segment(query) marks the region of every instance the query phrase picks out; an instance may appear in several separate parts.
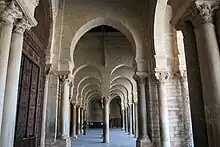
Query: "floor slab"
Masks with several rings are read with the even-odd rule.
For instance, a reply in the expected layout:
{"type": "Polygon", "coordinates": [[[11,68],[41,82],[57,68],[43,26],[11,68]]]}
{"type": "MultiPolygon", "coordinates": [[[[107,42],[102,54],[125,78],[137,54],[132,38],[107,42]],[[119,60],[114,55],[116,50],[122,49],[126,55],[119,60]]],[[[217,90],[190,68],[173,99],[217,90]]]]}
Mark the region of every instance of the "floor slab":
{"type": "Polygon", "coordinates": [[[72,142],[72,147],[135,147],[136,141],[137,140],[133,137],[135,136],[128,135],[128,133],[123,132],[119,129],[111,129],[110,132],[110,142],[111,143],[107,144],[102,143],[102,137],[101,139],[102,134],[102,130],[98,129],[92,129],[88,130],[86,135],[85,136],[83,135],[79,136],[78,139],[74,139],[72,142]]]}

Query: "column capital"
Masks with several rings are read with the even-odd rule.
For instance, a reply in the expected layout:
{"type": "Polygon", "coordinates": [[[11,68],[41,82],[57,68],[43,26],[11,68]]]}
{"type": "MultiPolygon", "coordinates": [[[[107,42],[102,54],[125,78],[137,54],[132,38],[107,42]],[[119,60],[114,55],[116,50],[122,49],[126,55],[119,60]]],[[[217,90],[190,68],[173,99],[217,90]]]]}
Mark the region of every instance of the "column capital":
{"type": "Polygon", "coordinates": [[[59,75],[59,79],[64,83],[70,84],[71,82],[71,80],[70,80],[68,75],[59,75]]]}
{"type": "Polygon", "coordinates": [[[156,80],[158,84],[166,84],[164,83],[168,80],[169,76],[169,73],[167,72],[156,72],[155,74],[156,80]]]}
{"type": "Polygon", "coordinates": [[[139,83],[140,84],[145,84],[148,76],[147,77],[147,73],[146,75],[142,74],[144,75],[139,75],[136,73],[133,77],[133,79],[139,83]]]}
{"type": "Polygon", "coordinates": [[[218,4],[216,3],[204,1],[196,1],[192,3],[192,4],[188,10],[183,16],[180,21],[185,21],[190,20],[195,28],[196,28],[203,24],[208,23],[213,23],[213,21],[214,11],[218,8],[218,4]]]}
{"type": "Polygon", "coordinates": [[[12,25],[16,19],[21,19],[22,17],[22,13],[16,5],[15,7],[15,3],[14,1],[8,2],[1,0],[0,3],[0,20],[8,24],[11,24],[12,25]]]}
{"type": "Polygon", "coordinates": [[[32,26],[31,25],[25,18],[21,18],[23,19],[18,20],[15,25],[14,32],[21,34],[23,34],[26,30],[30,30],[32,26]]]}

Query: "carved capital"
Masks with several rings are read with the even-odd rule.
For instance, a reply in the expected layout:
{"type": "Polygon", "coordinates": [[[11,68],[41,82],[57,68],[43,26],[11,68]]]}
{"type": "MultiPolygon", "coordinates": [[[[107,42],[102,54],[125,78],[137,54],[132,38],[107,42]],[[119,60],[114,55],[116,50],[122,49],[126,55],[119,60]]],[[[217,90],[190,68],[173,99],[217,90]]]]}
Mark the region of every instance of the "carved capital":
{"type": "Polygon", "coordinates": [[[8,24],[12,25],[16,19],[21,19],[22,17],[22,13],[16,5],[15,7],[15,3],[14,1],[8,2],[6,2],[2,0],[0,2],[0,12],[1,10],[0,14],[1,12],[0,16],[0,20],[8,24]]]}
{"type": "Polygon", "coordinates": [[[166,84],[164,83],[168,80],[169,76],[169,73],[167,72],[156,72],[155,74],[156,80],[158,84],[166,84]]]}
{"type": "Polygon", "coordinates": [[[214,12],[218,7],[218,5],[209,3],[205,1],[195,1],[195,3],[194,1],[189,9],[184,15],[182,19],[182,20],[187,21],[185,20],[190,20],[194,26],[196,28],[203,24],[208,23],[213,23],[213,18],[214,12]]]}
{"type": "Polygon", "coordinates": [[[61,82],[65,83],[70,84],[71,80],[70,80],[68,75],[59,75],[59,78],[61,82]]]}
{"type": "Polygon", "coordinates": [[[134,75],[133,78],[138,84],[146,84],[147,78],[147,76],[145,75],[134,75]]]}
{"type": "Polygon", "coordinates": [[[31,28],[31,26],[28,21],[24,18],[23,18],[18,21],[17,22],[14,29],[14,32],[22,34],[26,31],[24,30],[30,30],[31,28]]]}

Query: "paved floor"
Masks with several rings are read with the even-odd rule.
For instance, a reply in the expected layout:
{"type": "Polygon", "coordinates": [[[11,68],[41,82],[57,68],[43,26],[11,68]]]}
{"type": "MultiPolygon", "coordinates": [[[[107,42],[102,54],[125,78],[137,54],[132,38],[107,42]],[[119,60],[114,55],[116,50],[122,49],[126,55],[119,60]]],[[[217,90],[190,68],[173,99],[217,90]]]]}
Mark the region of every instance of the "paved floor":
{"type": "Polygon", "coordinates": [[[101,139],[102,134],[102,130],[96,129],[91,129],[87,131],[87,135],[83,136],[84,135],[79,136],[78,139],[72,141],[72,147],[135,147],[135,140],[136,140],[133,136],[127,135],[128,133],[123,132],[119,129],[111,129],[110,132],[110,142],[111,143],[107,144],[102,143],[102,137],[101,139]]]}

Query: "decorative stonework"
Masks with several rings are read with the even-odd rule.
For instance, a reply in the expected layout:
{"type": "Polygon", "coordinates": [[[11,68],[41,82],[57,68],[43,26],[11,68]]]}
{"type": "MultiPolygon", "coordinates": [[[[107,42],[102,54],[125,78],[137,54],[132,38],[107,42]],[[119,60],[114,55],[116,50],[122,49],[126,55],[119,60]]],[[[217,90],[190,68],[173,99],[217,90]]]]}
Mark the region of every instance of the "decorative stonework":
{"type": "Polygon", "coordinates": [[[24,18],[23,18],[17,22],[14,29],[14,32],[21,34],[22,34],[26,31],[24,30],[30,30],[31,28],[31,26],[28,21],[24,18]]]}
{"type": "Polygon", "coordinates": [[[218,7],[219,6],[215,4],[211,4],[205,1],[197,1],[193,3],[189,9],[184,15],[181,19],[180,21],[185,21],[190,20],[194,26],[195,28],[196,26],[196,28],[202,24],[209,23],[213,23],[213,20],[214,12],[218,7]]]}
{"type": "Polygon", "coordinates": [[[133,78],[138,84],[146,84],[147,79],[147,75],[134,75],[133,78]]]}
{"type": "Polygon", "coordinates": [[[15,3],[14,1],[8,2],[3,1],[1,0],[0,3],[0,10],[1,8],[0,12],[1,10],[0,14],[1,12],[0,16],[0,20],[1,20],[8,24],[13,24],[15,20],[15,19],[19,19],[22,18],[22,13],[16,5],[15,7],[15,3]]]}
{"type": "Polygon", "coordinates": [[[169,76],[169,73],[167,72],[156,72],[155,75],[156,79],[158,84],[166,84],[164,83],[168,80],[169,76]]]}

